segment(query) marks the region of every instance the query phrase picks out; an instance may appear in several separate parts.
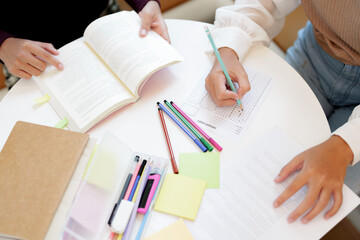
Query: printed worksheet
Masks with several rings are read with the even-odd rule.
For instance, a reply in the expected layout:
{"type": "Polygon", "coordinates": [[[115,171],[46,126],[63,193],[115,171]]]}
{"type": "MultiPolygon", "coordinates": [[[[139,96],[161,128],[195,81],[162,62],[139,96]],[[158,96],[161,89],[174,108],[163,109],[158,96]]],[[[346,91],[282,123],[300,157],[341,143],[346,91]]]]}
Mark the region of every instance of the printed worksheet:
{"type": "Polygon", "coordinates": [[[320,214],[307,224],[303,224],[298,220],[290,224],[286,221],[290,213],[295,210],[304,199],[307,191],[307,185],[301,189],[278,208],[273,207],[273,202],[296,176],[297,172],[281,183],[275,183],[274,179],[285,164],[304,149],[279,128],[274,128],[252,144],[248,149],[236,156],[221,169],[221,182],[220,189],[207,189],[205,193],[195,222],[188,223],[187,225],[194,238],[198,240],[224,239],[257,240],[273,239],[282,240],[290,239],[295,240],[312,240],[319,239],[355,208],[360,202],[360,198],[345,185],[343,187],[343,203],[340,209],[334,216],[327,220],[323,219],[325,212],[329,210],[332,205],[332,201],[320,214]]]}
{"type": "MultiPolygon", "coordinates": [[[[246,69],[251,87],[251,90],[242,98],[243,111],[241,111],[239,106],[237,105],[226,107],[218,107],[211,98],[211,96],[206,91],[203,80],[199,81],[197,85],[182,105],[182,109],[202,128],[206,131],[212,132],[234,140],[238,140],[242,134],[247,125],[251,122],[259,108],[261,106],[269,92],[273,79],[272,77],[252,69],[246,69]]],[[[238,86],[235,83],[236,89],[238,86]]]]}

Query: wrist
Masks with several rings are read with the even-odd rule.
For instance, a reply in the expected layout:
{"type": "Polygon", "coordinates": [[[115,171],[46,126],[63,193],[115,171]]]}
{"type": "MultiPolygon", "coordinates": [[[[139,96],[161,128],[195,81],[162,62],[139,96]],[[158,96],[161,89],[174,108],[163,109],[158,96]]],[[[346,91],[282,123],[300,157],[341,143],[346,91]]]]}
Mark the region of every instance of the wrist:
{"type": "Polygon", "coordinates": [[[344,139],[337,135],[332,135],[328,141],[330,141],[337,154],[344,156],[342,158],[346,163],[347,165],[351,165],[353,161],[354,157],[354,155],[350,147],[344,139]]]}
{"type": "Polygon", "coordinates": [[[237,53],[232,49],[228,47],[222,47],[218,49],[219,52],[222,58],[230,58],[237,61],[239,60],[237,53]]]}

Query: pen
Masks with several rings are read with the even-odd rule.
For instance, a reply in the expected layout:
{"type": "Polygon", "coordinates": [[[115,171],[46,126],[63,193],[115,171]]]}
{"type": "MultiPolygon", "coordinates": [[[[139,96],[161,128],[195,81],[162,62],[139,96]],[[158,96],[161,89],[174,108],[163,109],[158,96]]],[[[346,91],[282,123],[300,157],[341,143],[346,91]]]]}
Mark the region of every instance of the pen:
{"type": "MultiPolygon", "coordinates": [[[[125,232],[123,233],[122,240],[126,240],[130,238],[134,224],[135,219],[141,196],[140,195],[135,198],[135,206],[133,210],[127,226],[125,232]]],[[[143,192],[144,188],[148,178],[149,174],[151,170],[152,166],[148,166],[151,164],[146,164],[146,165],[143,170],[143,173],[141,179],[139,183],[139,192],[143,192]]]]}
{"type": "Polygon", "coordinates": [[[117,210],[119,205],[120,205],[120,203],[123,198],[128,187],[131,180],[132,174],[133,173],[130,173],[127,178],[122,191],[120,196],[117,202],[114,207],[108,222],[108,224],[110,227],[114,216],[114,214],[117,210]]]}
{"type": "MultiPolygon", "coordinates": [[[[126,180],[119,198],[116,204],[115,204],[112,212],[108,222],[108,223],[110,227],[115,213],[120,205],[121,200],[126,198],[125,197],[126,193],[130,185],[133,174],[134,169],[131,169],[129,174],[128,175],[126,180]]],[[[139,156],[136,156],[134,160],[134,163],[138,163],[139,161],[139,156]]],[[[136,170],[136,166],[135,164],[135,168],[136,170]]]]}
{"type": "Polygon", "coordinates": [[[211,142],[214,147],[219,151],[223,150],[222,149],[222,147],[213,139],[202,130],[192,119],[188,116],[172,101],[170,103],[181,115],[197,129],[207,140],[211,142]]]}
{"type": "Polygon", "coordinates": [[[140,179],[145,166],[147,162],[147,160],[143,160],[140,168],[137,175],[133,186],[129,197],[128,200],[131,201],[132,201],[134,195],[137,188],[138,183],[140,179]]]}
{"type": "Polygon", "coordinates": [[[180,127],[196,144],[203,152],[206,152],[207,150],[207,148],[194,136],[174,117],[160,102],[157,102],[158,106],[180,127]]]}
{"type": "MultiPolygon", "coordinates": [[[[208,27],[204,26],[205,31],[211,44],[218,61],[219,61],[221,67],[227,80],[228,84],[229,84],[231,89],[233,92],[237,93],[237,92],[229,75],[227,71],[223,61],[218,51],[217,47],[216,47],[208,27]]],[[[237,99],[237,102],[241,109],[242,111],[243,109],[242,104],[240,99],[237,99]]]]}
{"type": "Polygon", "coordinates": [[[213,147],[197,132],[190,124],[175,108],[166,100],[164,100],[165,104],[170,108],[181,121],[190,129],[193,133],[204,145],[210,151],[214,150],[213,149],[213,147]]]}
{"type": "Polygon", "coordinates": [[[168,149],[170,154],[170,158],[173,170],[174,173],[177,174],[179,173],[178,168],[176,163],[174,154],[172,148],[170,140],[167,129],[165,121],[162,110],[159,107],[158,110],[160,117],[164,133],[167,143],[168,149]]]}
{"type": "MultiPolygon", "coordinates": [[[[128,200],[132,189],[136,178],[139,170],[141,166],[141,163],[138,162],[136,166],[132,177],[127,190],[124,197],[125,200],[128,200]]],[[[138,160],[139,162],[139,159],[138,160]]]]}

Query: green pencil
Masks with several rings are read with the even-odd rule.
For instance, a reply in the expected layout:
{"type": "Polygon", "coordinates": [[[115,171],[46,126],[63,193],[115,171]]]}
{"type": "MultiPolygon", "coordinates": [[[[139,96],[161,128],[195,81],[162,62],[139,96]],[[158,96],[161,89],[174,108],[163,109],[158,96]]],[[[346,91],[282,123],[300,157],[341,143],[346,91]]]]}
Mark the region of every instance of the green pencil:
{"type": "Polygon", "coordinates": [[[176,109],[166,100],[164,100],[165,104],[174,112],[177,117],[181,119],[181,120],[193,133],[205,146],[209,151],[212,151],[213,149],[213,147],[197,132],[191,125],[176,109]]]}
{"type": "MultiPolygon", "coordinates": [[[[237,92],[229,75],[226,68],[224,63],[216,46],[214,42],[210,32],[208,28],[209,27],[204,26],[205,31],[211,44],[218,61],[219,62],[222,69],[229,85],[230,85],[231,90],[236,93],[238,93],[237,92]]],[[[241,109],[242,111],[243,109],[242,104],[240,99],[237,99],[237,102],[241,109]]]]}

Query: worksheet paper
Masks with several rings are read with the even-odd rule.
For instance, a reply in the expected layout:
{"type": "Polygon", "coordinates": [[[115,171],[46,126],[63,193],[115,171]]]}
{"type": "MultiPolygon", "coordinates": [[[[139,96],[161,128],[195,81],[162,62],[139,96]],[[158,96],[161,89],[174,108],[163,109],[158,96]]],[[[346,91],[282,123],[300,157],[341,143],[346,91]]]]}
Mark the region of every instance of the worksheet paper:
{"type": "MultiPolygon", "coordinates": [[[[205,88],[203,80],[199,81],[197,85],[192,92],[187,98],[181,107],[190,117],[195,122],[206,132],[213,132],[219,135],[235,140],[239,139],[247,125],[251,122],[259,108],[262,104],[270,89],[273,80],[271,76],[262,73],[253,69],[246,68],[246,70],[251,87],[250,91],[246,93],[242,99],[242,103],[244,111],[241,111],[239,106],[237,105],[225,107],[218,107],[207,92],[205,88]]],[[[235,85],[236,89],[238,88],[237,82],[235,85]]]]}
{"type": "Polygon", "coordinates": [[[334,216],[327,220],[323,219],[325,213],[331,206],[326,207],[324,211],[307,224],[303,224],[298,220],[291,224],[287,222],[287,217],[300,203],[304,198],[306,191],[306,187],[301,189],[281,206],[276,209],[272,207],[273,202],[295,176],[291,176],[285,183],[277,184],[273,181],[282,167],[303,149],[277,127],[257,141],[248,149],[227,163],[221,170],[221,182],[220,189],[207,189],[205,193],[195,222],[186,224],[196,240],[223,239],[242,239],[246,240],[257,239],[281,239],[304,240],[319,239],[357,206],[360,202],[359,198],[347,187],[343,185],[343,203],[339,211],[334,216]]]}

